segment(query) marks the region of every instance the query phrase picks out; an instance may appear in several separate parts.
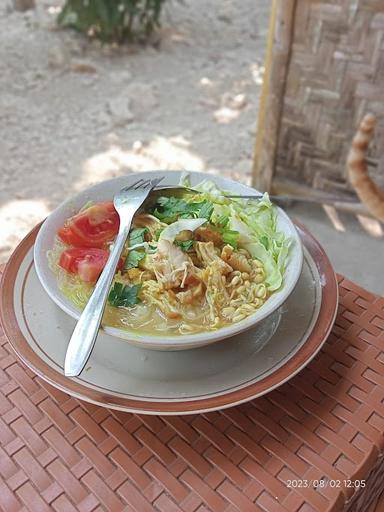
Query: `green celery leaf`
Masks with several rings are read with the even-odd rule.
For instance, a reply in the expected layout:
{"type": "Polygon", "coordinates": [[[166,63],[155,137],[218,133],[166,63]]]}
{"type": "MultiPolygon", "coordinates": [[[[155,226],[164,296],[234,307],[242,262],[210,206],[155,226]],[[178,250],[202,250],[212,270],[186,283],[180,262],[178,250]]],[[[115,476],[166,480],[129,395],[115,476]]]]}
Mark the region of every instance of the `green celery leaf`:
{"type": "Polygon", "coordinates": [[[144,242],[144,237],[145,233],[149,230],[146,228],[135,228],[137,229],[133,229],[130,231],[128,240],[129,242],[128,246],[133,246],[144,242]]]}
{"type": "Polygon", "coordinates": [[[200,203],[202,205],[199,212],[198,213],[198,217],[203,218],[205,218],[209,220],[213,211],[214,206],[213,205],[213,204],[207,201],[200,203]]]}
{"type": "Polygon", "coordinates": [[[136,250],[130,250],[128,254],[124,264],[124,270],[129,270],[129,269],[137,267],[139,262],[145,257],[145,252],[136,250]]]}
{"type": "Polygon", "coordinates": [[[229,215],[222,215],[216,219],[215,224],[215,225],[219,227],[224,228],[227,226],[230,219],[229,215]]]}
{"type": "Polygon", "coordinates": [[[124,283],[115,282],[109,294],[108,299],[109,304],[114,307],[130,307],[135,305],[140,302],[138,295],[141,288],[141,284],[131,286],[122,284],[124,283]]]}
{"type": "Polygon", "coordinates": [[[189,251],[193,246],[194,240],[180,241],[175,240],[174,243],[176,245],[179,247],[185,252],[189,251]]]}
{"type": "Polygon", "coordinates": [[[188,202],[183,199],[181,199],[174,197],[159,197],[152,211],[153,215],[165,222],[170,223],[181,218],[195,218],[197,217],[210,219],[213,209],[212,203],[208,201],[194,202],[188,202]]]}

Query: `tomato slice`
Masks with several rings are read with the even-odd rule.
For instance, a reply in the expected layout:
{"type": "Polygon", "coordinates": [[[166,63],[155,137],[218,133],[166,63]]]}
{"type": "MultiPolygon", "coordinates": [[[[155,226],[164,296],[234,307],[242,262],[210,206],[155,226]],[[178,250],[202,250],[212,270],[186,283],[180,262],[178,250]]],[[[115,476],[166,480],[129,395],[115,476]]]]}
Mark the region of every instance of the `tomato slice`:
{"type": "Polygon", "coordinates": [[[112,202],[105,202],[95,204],[66,221],[63,227],[59,229],[58,234],[59,238],[66,244],[76,247],[92,247],[99,248],[104,247],[106,243],[114,240],[118,232],[119,226],[119,217],[114,207],[112,202]]]}
{"type": "Polygon", "coordinates": [[[82,281],[90,283],[96,282],[102,271],[109,257],[109,251],[97,248],[72,248],[64,251],[60,257],[59,264],[62,268],[71,273],[77,274],[82,281]]]}

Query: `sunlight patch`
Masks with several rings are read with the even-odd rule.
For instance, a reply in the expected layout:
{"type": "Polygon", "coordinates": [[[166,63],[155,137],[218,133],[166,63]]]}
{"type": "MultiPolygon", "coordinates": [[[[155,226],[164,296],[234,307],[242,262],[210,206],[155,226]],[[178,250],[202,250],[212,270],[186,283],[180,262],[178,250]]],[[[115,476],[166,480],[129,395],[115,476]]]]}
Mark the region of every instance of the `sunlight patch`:
{"type": "Polygon", "coordinates": [[[381,223],[377,220],[363,215],[358,214],[357,217],[360,224],[369,235],[376,238],[380,238],[384,235],[381,223]]]}
{"type": "Polygon", "coordinates": [[[190,149],[191,143],[181,134],[170,138],[158,137],[148,143],[138,140],[134,141],[131,148],[125,149],[115,144],[104,152],[96,154],[84,162],[83,167],[83,174],[79,182],[76,183],[75,189],[80,190],[92,184],[118,176],[134,172],[140,172],[159,169],[176,170],[181,170],[186,169],[198,171],[204,171],[206,170],[204,161],[190,149]]]}
{"type": "Polygon", "coordinates": [[[50,212],[45,202],[41,200],[15,200],[7,203],[0,208],[0,223],[2,227],[0,231],[0,258],[4,259],[8,258],[15,247],[37,223],[44,219],[50,212]]]}

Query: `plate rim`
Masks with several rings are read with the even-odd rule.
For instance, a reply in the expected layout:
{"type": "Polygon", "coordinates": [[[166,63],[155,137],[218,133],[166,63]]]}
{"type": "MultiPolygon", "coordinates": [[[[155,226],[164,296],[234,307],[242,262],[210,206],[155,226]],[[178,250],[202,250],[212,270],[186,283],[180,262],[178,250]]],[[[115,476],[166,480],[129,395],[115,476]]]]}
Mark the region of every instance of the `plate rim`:
{"type": "Polygon", "coordinates": [[[89,388],[75,379],[69,379],[46,363],[33,351],[20,330],[13,304],[15,279],[21,264],[34,243],[40,224],[33,228],[17,247],[5,266],[0,286],[0,317],[5,335],[11,347],[24,364],[45,381],[57,388],[80,399],[102,406],[134,413],[164,415],[172,415],[191,414],[216,410],[234,406],[261,396],[288,381],[309,363],[320,350],[332,328],[337,313],[338,299],[338,286],[336,277],[329,259],[318,241],[299,223],[294,221],[303,243],[313,258],[319,275],[322,294],[319,313],[313,328],[304,344],[288,361],[268,376],[243,388],[221,395],[187,401],[173,402],[146,401],[113,395],[89,388]]]}

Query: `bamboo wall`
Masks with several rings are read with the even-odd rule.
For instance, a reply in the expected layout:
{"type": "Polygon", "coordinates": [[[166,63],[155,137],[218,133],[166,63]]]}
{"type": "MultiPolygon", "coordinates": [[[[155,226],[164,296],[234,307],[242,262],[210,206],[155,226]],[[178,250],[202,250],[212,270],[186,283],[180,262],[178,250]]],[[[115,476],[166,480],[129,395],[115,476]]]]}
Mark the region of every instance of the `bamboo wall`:
{"type": "Polygon", "coordinates": [[[384,186],[384,0],[274,0],[268,51],[266,76],[261,102],[254,170],[254,183],[257,188],[314,195],[337,195],[342,199],[352,194],[351,188],[346,179],[345,164],[347,153],[358,122],[365,113],[370,111],[379,116],[379,122],[374,142],[370,150],[370,172],[379,185],[384,186]]]}

